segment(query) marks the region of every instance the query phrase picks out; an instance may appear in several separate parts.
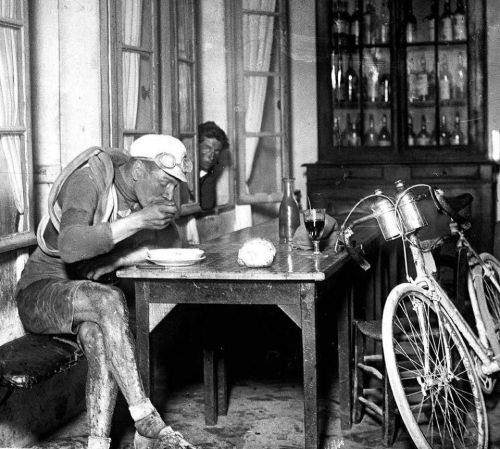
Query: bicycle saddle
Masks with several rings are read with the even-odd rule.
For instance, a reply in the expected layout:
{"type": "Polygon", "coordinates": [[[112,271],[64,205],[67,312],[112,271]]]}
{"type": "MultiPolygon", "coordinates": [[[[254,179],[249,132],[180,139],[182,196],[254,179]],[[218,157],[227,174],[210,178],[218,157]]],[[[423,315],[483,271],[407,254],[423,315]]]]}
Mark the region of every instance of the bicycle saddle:
{"type": "Polygon", "coordinates": [[[467,219],[458,213],[472,203],[474,197],[469,193],[465,193],[452,197],[447,197],[441,189],[432,187],[431,192],[432,197],[437,208],[438,212],[446,214],[456,222],[462,225],[468,223],[467,219]]]}

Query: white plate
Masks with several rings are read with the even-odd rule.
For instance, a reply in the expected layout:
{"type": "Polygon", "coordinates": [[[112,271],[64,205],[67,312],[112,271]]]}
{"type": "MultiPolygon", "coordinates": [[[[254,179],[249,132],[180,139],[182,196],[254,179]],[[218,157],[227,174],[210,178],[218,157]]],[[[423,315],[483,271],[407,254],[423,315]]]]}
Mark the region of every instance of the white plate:
{"type": "Polygon", "coordinates": [[[152,249],[148,251],[147,259],[154,263],[165,266],[185,266],[194,264],[203,260],[205,257],[204,251],[196,248],[170,248],[166,249],[152,249]]]}

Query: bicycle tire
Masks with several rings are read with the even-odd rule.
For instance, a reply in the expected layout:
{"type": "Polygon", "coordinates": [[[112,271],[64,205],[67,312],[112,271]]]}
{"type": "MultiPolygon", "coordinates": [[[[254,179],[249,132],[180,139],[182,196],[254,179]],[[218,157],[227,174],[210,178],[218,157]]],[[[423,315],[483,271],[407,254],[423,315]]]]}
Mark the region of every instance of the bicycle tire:
{"type": "MultiPolygon", "coordinates": [[[[500,341],[500,291],[483,272],[482,277],[475,276],[473,285],[474,285],[478,299],[484,299],[490,314],[494,321],[495,331],[498,341],[500,341]]],[[[492,255],[488,253],[481,253],[480,256],[481,260],[490,268],[498,284],[500,284],[500,262],[492,255]]]]}
{"type": "Polygon", "coordinates": [[[441,448],[486,449],[488,438],[487,415],[483,396],[468,347],[452,322],[441,307],[437,313],[435,307],[423,289],[411,284],[400,284],[391,291],[384,307],[382,327],[383,347],[387,373],[396,403],[403,421],[416,447],[420,449],[441,448]],[[446,370],[446,360],[451,360],[452,370],[446,370]],[[450,357],[446,357],[446,344],[450,350],[450,357]],[[420,322],[417,310],[414,306],[420,307],[420,322]],[[425,342],[423,336],[427,336],[429,341],[425,342]],[[429,357],[424,357],[427,348],[429,357]],[[428,371],[425,367],[427,361],[428,371]]]}

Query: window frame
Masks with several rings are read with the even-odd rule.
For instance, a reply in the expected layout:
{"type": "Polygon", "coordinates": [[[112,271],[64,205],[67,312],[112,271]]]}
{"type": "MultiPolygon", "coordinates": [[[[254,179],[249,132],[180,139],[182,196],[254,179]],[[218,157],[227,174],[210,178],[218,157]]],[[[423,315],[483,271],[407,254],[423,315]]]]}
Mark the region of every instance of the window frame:
{"type": "Polygon", "coordinates": [[[32,139],[31,122],[30,85],[30,76],[29,27],[28,0],[21,0],[22,8],[22,19],[9,19],[5,17],[0,17],[0,25],[20,30],[20,52],[17,61],[22,73],[19,78],[19,107],[22,112],[24,126],[8,127],[0,127],[0,135],[15,135],[20,136],[22,153],[21,162],[23,170],[23,191],[25,206],[26,230],[0,236],[0,254],[36,244],[34,208],[32,139]]]}
{"type": "MultiPolygon", "coordinates": [[[[281,161],[281,171],[282,177],[290,177],[292,172],[290,141],[290,125],[289,58],[290,52],[288,34],[288,2],[284,0],[276,0],[278,7],[278,13],[268,13],[277,18],[278,27],[274,31],[279,40],[278,47],[280,72],[269,71],[269,75],[281,81],[279,86],[280,116],[281,127],[280,132],[270,134],[265,132],[253,133],[247,133],[245,127],[245,77],[250,75],[245,72],[243,56],[243,31],[242,27],[243,13],[252,13],[252,10],[243,10],[242,4],[243,0],[226,0],[226,13],[231,24],[231,34],[228,40],[231,55],[234,55],[232,63],[232,72],[235,78],[233,105],[231,109],[234,113],[234,121],[236,133],[236,146],[234,153],[237,159],[236,164],[236,186],[235,190],[236,198],[236,204],[255,204],[281,201],[282,194],[280,189],[270,194],[262,193],[251,194],[246,192],[244,151],[247,137],[277,137],[281,139],[280,149],[281,161]]],[[[281,179],[276,179],[277,185],[281,185],[281,179]]]]}

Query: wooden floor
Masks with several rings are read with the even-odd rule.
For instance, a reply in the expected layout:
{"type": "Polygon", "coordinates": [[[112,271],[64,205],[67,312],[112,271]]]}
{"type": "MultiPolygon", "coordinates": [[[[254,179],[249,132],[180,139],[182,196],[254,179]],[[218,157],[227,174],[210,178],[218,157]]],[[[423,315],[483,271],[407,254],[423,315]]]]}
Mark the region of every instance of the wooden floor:
{"type": "MultiPolygon", "coordinates": [[[[300,383],[293,380],[282,382],[254,379],[239,380],[232,389],[228,416],[220,417],[217,426],[208,426],[204,425],[203,406],[203,389],[200,383],[186,385],[171,393],[164,402],[162,412],[165,420],[194,444],[203,449],[215,448],[222,449],[290,449],[303,447],[302,396],[300,383]]],[[[335,384],[323,400],[321,406],[322,428],[322,441],[320,449],[361,448],[384,448],[381,439],[380,426],[367,415],[360,424],[356,425],[347,433],[341,434],[339,421],[335,417],[338,407],[338,401],[335,384]]],[[[84,415],[36,447],[48,449],[63,448],[84,448],[87,431],[88,431],[84,415]]],[[[113,448],[133,449],[132,441],[134,429],[124,402],[120,400],[116,410],[113,427],[113,448]]],[[[489,411],[490,449],[500,449],[500,388],[487,400],[489,411]]],[[[401,428],[394,449],[408,449],[414,447],[408,438],[405,430],[401,428]]]]}

